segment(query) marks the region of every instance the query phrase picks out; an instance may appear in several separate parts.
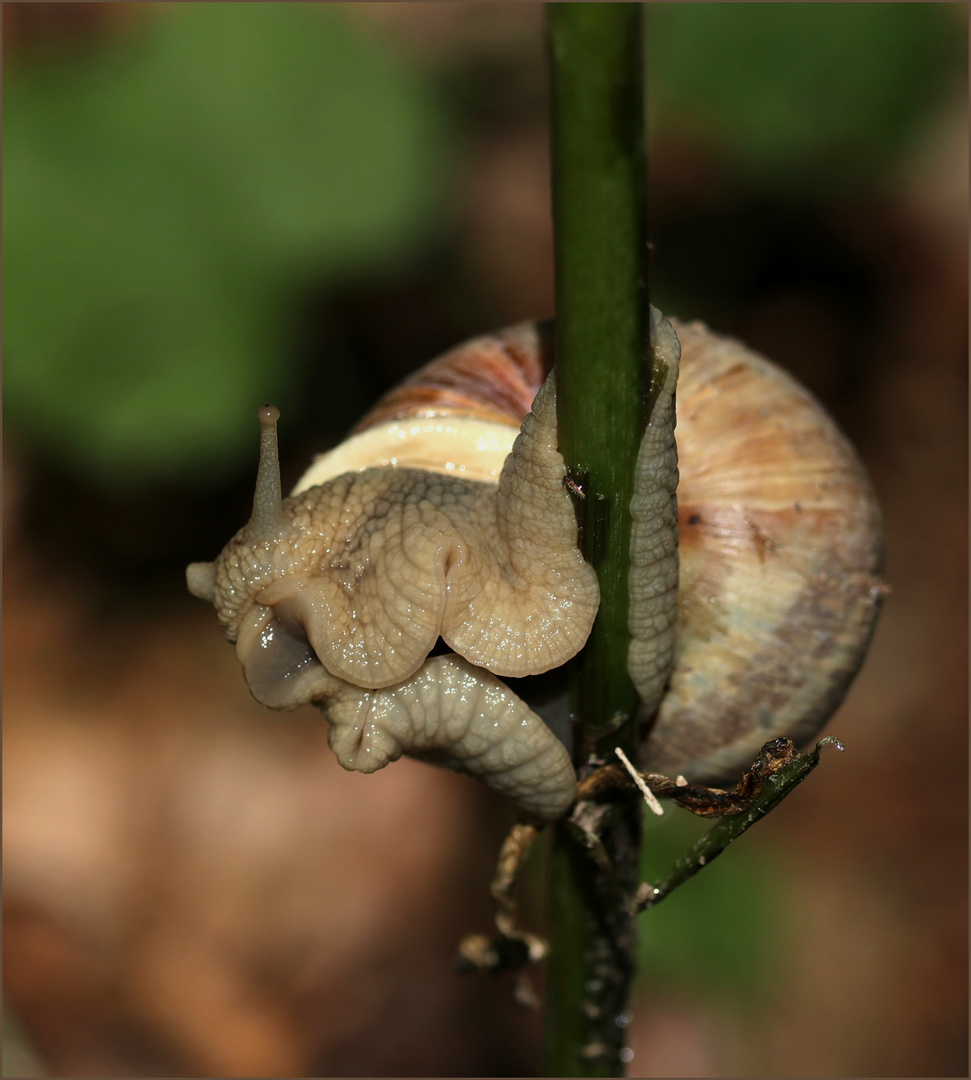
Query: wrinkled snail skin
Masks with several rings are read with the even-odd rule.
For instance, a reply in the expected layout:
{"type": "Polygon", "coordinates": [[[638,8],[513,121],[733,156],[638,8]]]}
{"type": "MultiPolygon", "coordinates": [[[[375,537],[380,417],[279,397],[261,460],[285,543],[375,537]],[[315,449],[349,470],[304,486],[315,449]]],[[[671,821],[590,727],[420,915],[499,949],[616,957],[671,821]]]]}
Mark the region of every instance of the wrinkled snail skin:
{"type": "MultiPolygon", "coordinates": [[[[555,388],[551,376],[538,394],[496,486],[408,468],[371,468],[342,475],[281,502],[275,525],[241,530],[216,561],[214,601],[230,640],[237,640],[240,620],[255,605],[272,611],[281,639],[287,629],[304,636],[326,670],[338,678],[370,690],[398,684],[416,671],[440,638],[472,662],[503,676],[526,676],[560,666],[584,645],[600,602],[596,575],[577,550],[575,514],[562,482],[566,471],[555,444],[555,388]]],[[[263,660],[241,656],[244,667],[263,660]]]]}
{"type": "Polygon", "coordinates": [[[468,773],[515,801],[521,814],[545,822],[561,816],[576,798],[576,775],[567,749],[530,709],[496,677],[454,654],[428,659],[411,679],[392,689],[342,694],[328,703],[329,743],[342,766],[353,771],[372,772],[397,759],[402,753],[468,773]]]}
{"type": "MultiPolygon", "coordinates": [[[[312,701],[325,710],[344,766],[371,771],[405,752],[442,757],[516,797],[522,813],[543,818],[560,815],[575,796],[575,776],[566,750],[541,720],[487,672],[514,677],[540,673],[561,666],[584,646],[600,602],[596,575],[578,551],[576,519],[556,441],[555,384],[552,374],[538,393],[495,483],[408,467],[380,466],[344,473],[280,499],[275,443],[264,437],[253,515],[212,564],[192,564],[186,574],[191,592],[213,602],[255,697],[273,708],[290,708],[312,701]],[[370,717],[358,751],[348,753],[347,733],[361,714],[370,717]],[[466,663],[426,660],[440,636],[466,663]],[[469,686],[477,670],[483,685],[470,697],[469,686]],[[394,730],[375,726],[374,716],[382,716],[394,730]],[[430,690],[437,686],[439,701],[433,710],[430,690]]],[[[264,434],[276,417],[261,409],[264,434]]]]}
{"type": "MultiPolygon", "coordinates": [[[[516,800],[522,813],[543,821],[558,817],[575,797],[575,776],[567,752],[543,721],[497,679],[544,672],[568,661],[586,641],[599,601],[596,577],[579,555],[574,511],[556,441],[555,396],[549,327],[524,324],[465,343],[423,368],[380,401],[341,446],[317,459],[286,500],[280,500],[272,413],[262,409],[261,467],[253,516],[213,563],[192,564],[186,573],[191,592],[214,603],[255,697],[275,709],[315,702],[331,723],[331,745],[344,767],[371,772],[405,753],[469,772],[516,800]],[[427,658],[439,636],[459,655],[427,658]]],[[[665,371],[638,459],[632,518],[629,669],[642,697],[641,767],[705,784],[738,777],[766,741],[780,735],[807,741],[839,704],[864,655],[882,594],[880,514],[855,454],[811,395],[772,364],[737,342],[652,314],[652,343],[665,371]],[[673,439],[677,383],[678,440],[673,439]]]]}
{"type": "Polygon", "coordinates": [[[631,638],[628,654],[628,671],[640,697],[642,716],[649,721],[656,713],[671,674],[676,644],[679,575],[677,490],[679,481],[678,451],[675,439],[675,391],[679,375],[681,348],[672,326],[652,309],[651,341],[656,365],[663,374],[663,381],[654,403],[636,460],[634,490],[630,508],[632,522],[628,579],[629,601],[628,627],[631,638]]]}

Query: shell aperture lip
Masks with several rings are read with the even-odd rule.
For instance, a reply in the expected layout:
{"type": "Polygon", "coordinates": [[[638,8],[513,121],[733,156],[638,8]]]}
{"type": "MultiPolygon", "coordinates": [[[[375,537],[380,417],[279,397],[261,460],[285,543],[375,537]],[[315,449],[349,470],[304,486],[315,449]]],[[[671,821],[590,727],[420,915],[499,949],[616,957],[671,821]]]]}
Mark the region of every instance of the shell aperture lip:
{"type": "Polygon", "coordinates": [[[519,429],[511,425],[464,417],[422,417],[412,421],[395,420],[356,434],[329,452],[318,456],[294,487],[292,494],[298,495],[339,475],[375,467],[412,468],[460,476],[466,479],[496,484],[519,429]]]}

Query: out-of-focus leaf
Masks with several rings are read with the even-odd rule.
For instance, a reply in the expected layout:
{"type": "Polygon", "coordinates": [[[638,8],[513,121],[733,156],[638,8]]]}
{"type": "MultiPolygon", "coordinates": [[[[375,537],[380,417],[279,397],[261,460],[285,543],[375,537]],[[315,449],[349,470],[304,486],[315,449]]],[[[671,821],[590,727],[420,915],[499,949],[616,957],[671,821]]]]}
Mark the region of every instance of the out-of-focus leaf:
{"type": "MultiPolygon", "coordinates": [[[[644,977],[644,988],[662,986],[698,997],[712,997],[742,1005],[767,989],[785,943],[785,883],[763,848],[740,846],[732,850],[731,857],[718,862],[678,890],[676,901],[658,905],[638,917],[639,943],[638,969],[644,977]]],[[[666,808],[663,818],[646,817],[640,874],[644,880],[655,881],[711,824],[675,808],[666,808]]]]}
{"type": "MultiPolygon", "coordinates": [[[[207,194],[216,227],[253,245],[253,254],[291,264],[293,259],[309,259],[318,273],[325,259],[343,271],[389,255],[411,242],[437,205],[433,197],[442,139],[427,88],[406,72],[392,55],[363,38],[339,13],[317,4],[240,3],[194,5],[190,26],[170,17],[160,26],[160,42],[142,76],[153,87],[166,87],[161,109],[193,117],[186,131],[194,162],[205,162],[205,174],[190,178],[212,188],[207,194]]],[[[122,122],[138,123],[138,114],[130,103],[115,102],[122,122]]]]}
{"type": "MultiPolygon", "coordinates": [[[[799,786],[819,764],[821,748],[830,744],[842,751],[843,747],[833,736],[826,736],[806,753],[792,756],[792,743],[781,757],[777,748],[768,760],[779,765],[759,783],[755,801],[741,812],[716,818],[715,823],[687,820],[684,812],[668,815],[647,829],[642,848],[642,868],[647,894],[639,899],[648,908],[642,920],[644,958],[649,970],[670,963],[675,978],[688,978],[690,985],[715,990],[730,989],[736,997],[739,989],[757,993],[763,986],[781,939],[781,900],[773,873],[760,860],[758,852],[725,861],[733,867],[727,872],[718,856],[754,824],[761,820],[799,786]],[[690,888],[700,869],[705,868],[706,889],[690,888]],[[660,904],[676,889],[685,903],[660,904]],[[656,919],[666,908],[677,908],[677,915],[656,919]],[[672,851],[679,842],[688,850],[672,851]],[[658,863],[659,857],[669,860],[667,867],[658,863]]],[[[762,752],[776,746],[769,742],[762,752]]]]}
{"type": "Polygon", "coordinates": [[[380,46],[353,30],[340,10],[327,5],[257,4],[162,5],[139,31],[92,54],[7,71],[4,114],[5,394],[8,420],[21,433],[111,483],[215,469],[252,441],[252,406],[272,397],[285,404],[289,382],[288,299],[296,282],[369,269],[397,257],[430,228],[442,177],[442,111],[427,89],[380,46]]]}
{"type": "Polygon", "coordinates": [[[27,147],[5,168],[5,400],[8,417],[54,449],[79,459],[79,466],[107,477],[152,474],[190,462],[196,467],[214,468],[218,458],[251,441],[252,402],[285,388],[264,364],[283,352],[273,340],[279,298],[270,290],[260,295],[258,278],[232,283],[220,274],[184,217],[167,210],[153,213],[120,187],[111,207],[102,204],[114,194],[106,186],[96,198],[83,189],[70,190],[70,176],[41,164],[27,147]]]}
{"type": "Polygon", "coordinates": [[[790,183],[807,182],[828,187],[869,178],[900,150],[929,106],[966,66],[966,33],[950,4],[886,3],[734,3],[664,4],[651,4],[648,25],[648,103],[660,127],[676,124],[716,142],[741,171],[778,185],[782,173],[790,183]]]}

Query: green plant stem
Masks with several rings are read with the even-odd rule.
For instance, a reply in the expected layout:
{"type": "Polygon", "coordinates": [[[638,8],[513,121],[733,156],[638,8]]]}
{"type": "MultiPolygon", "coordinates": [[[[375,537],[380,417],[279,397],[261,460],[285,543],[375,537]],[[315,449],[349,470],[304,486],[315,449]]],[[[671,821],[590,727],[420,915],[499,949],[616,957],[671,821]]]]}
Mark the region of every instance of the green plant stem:
{"type": "MultiPolygon", "coordinates": [[[[601,581],[601,607],[588,643],[574,665],[574,709],[582,722],[578,745],[608,754],[618,745],[634,758],[636,694],[628,676],[627,587],[634,463],[645,423],[645,391],[649,384],[646,209],[643,104],[641,4],[557,4],[547,5],[552,93],[552,171],[556,280],[556,339],[559,445],[573,480],[584,492],[578,506],[581,546],[601,581]]],[[[547,995],[545,1073],[552,1076],[622,1076],[623,1027],[615,1022],[625,1010],[634,964],[636,934],[631,912],[617,900],[618,890],[632,896],[637,880],[641,803],[634,794],[611,805],[598,825],[616,880],[608,882],[562,824],[554,829],[550,862],[551,955],[547,995]]]]}

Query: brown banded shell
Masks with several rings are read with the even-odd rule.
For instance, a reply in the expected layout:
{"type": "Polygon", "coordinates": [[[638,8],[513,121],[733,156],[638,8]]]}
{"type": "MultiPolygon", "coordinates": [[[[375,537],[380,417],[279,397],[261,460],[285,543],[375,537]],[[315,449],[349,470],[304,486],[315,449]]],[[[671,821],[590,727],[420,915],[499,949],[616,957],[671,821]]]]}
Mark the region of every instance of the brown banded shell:
{"type": "Polygon", "coordinates": [[[678,637],[673,675],[640,760],[645,769],[712,781],[729,778],[747,767],[765,741],[784,734],[800,744],[810,740],[840,704],[865,656],[882,596],[882,531],[879,510],[868,479],[852,447],[811,394],[783,370],[739,342],[713,334],[702,323],[674,324],[683,349],[678,401],[680,579],[678,637]]]}
{"type": "Polygon", "coordinates": [[[381,424],[416,417],[441,417],[459,415],[519,428],[552,364],[552,325],[525,323],[468,341],[426,364],[382,397],[352,430],[352,435],[381,424]]]}
{"type": "MultiPolygon", "coordinates": [[[[857,455],[819,403],[785,371],[737,341],[714,334],[702,324],[673,321],[682,349],[677,405],[679,557],[678,634],[673,675],[641,752],[641,767],[698,782],[720,782],[741,773],[765,741],[783,734],[802,744],[812,738],[840,704],[865,655],[881,599],[882,532],[878,506],[857,455]]],[[[499,447],[491,451],[495,461],[510,449],[519,424],[552,361],[550,325],[524,324],[468,342],[425,366],[380,401],[354,430],[376,435],[356,469],[390,460],[379,432],[419,417],[460,422],[467,418],[490,425],[499,447]]],[[[448,453],[434,463],[435,450],[425,450],[422,466],[444,470],[448,453]]],[[[480,451],[473,437],[460,451],[466,468],[480,451]]],[[[492,464],[479,475],[497,475],[492,464]]],[[[305,477],[295,491],[311,486],[305,477]]]]}
{"type": "Polygon", "coordinates": [[[426,364],[382,397],[352,430],[346,440],[332,451],[318,456],[293,489],[295,495],[345,472],[376,466],[412,467],[496,483],[522,422],[552,365],[552,324],[525,323],[467,341],[426,364]]]}

